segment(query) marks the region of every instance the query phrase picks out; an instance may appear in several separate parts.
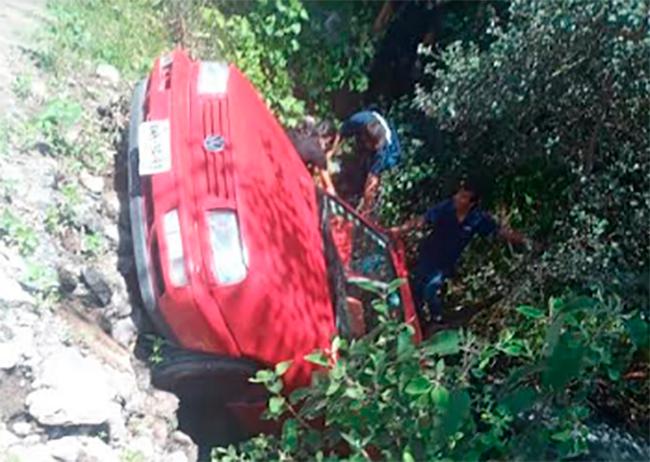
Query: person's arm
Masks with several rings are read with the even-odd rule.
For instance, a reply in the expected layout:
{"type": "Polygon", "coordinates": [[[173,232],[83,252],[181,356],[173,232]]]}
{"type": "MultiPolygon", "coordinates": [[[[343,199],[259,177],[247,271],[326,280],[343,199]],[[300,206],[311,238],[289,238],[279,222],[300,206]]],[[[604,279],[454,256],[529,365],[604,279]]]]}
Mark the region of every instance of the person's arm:
{"type": "Polygon", "coordinates": [[[504,225],[499,227],[498,236],[504,239],[508,242],[515,245],[525,245],[527,246],[531,244],[531,240],[524,235],[524,234],[509,227],[504,225]]]}
{"type": "Polygon", "coordinates": [[[443,212],[448,205],[448,201],[444,201],[437,204],[431,208],[423,215],[412,218],[401,225],[390,228],[389,232],[394,235],[398,235],[408,233],[414,230],[422,228],[426,223],[435,225],[443,212]]]}
{"type": "Polygon", "coordinates": [[[374,204],[378,189],[380,185],[380,177],[372,173],[369,173],[365,182],[363,196],[361,206],[359,212],[364,215],[371,211],[374,204]]]}
{"type": "Polygon", "coordinates": [[[337,195],[330,173],[327,169],[319,169],[318,173],[323,187],[325,191],[332,195],[337,195]]]}
{"type": "Polygon", "coordinates": [[[401,225],[390,228],[389,231],[392,234],[397,236],[408,233],[416,229],[423,227],[426,221],[424,216],[419,216],[412,218],[401,225]]]}
{"type": "Polygon", "coordinates": [[[332,159],[338,153],[342,140],[341,134],[337,132],[331,146],[329,150],[326,151],[326,156],[328,160],[328,161],[332,159]]]}

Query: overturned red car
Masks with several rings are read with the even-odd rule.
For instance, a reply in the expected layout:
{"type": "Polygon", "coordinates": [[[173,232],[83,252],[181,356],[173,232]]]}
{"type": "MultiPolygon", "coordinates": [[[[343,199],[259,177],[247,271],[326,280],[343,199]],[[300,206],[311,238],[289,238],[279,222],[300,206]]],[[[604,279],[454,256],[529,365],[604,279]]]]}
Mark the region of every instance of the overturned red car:
{"type": "MultiPolygon", "coordinates": [[[[249,386],[248,379],[257,370],[288,359],[294,362],[284,377],[287,391],[308,384],[315,366],[303,358],[315,349],[326,349],[334,335],[359,336],[372,326],[375,316],[369,301],[374,297],[351,282],[355,277],[387,282],[406,275],[402,251],[381,229],[361,217],[344,202],[319,190],[283,129],[249,81],[236,67],[224,63],[195,61],[180,49],[158,58],[149,77],[137,84],[132,102],[128,152],[130,216],[137,273],[142,301],[158,332],[178,348],[155,370],[153,380],[163,387],[192,394],[190,384],[212,382],[215,400],[232,407],[262,399],[249,386]]],[[[420,332],[408,285],[404,283],[392,300],[395,311],[415,328],[418,340],[420,332]]]]}

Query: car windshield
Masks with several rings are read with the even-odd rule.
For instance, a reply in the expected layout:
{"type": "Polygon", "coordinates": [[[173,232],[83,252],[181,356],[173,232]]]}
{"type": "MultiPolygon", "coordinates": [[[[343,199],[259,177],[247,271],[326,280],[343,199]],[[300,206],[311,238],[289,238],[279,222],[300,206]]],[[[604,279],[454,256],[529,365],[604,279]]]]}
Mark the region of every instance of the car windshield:
{"type": "MultiPolygon", "coordinates": [[[[347,326],[353,331],[367,331],[375,325],[377,318],[371,304],[376,295],[359,287],[354,281],[361,279],[369,280],[379,283],[389,283],[397,277],[391,254],[387,237],[373,229],[365,223],[354,213],[336,199],[330,196],[324,195],[323,208],[323,225],[331,234],[331,245],[335,247],[338,259],[338,263],[342,268],[342,276],[344,280],[345,294],[337,294],[345,298],[344,309],[347,313],[347,322],[357,326],[347,326]]],[[[400,294],[393,294],[389,300],[391,306],[398,309],[401,305],[400,294]]],[[[337,309],[337,318],[341,317],[341,313],[337,309]]],[[[333,265],[328,262],[330,273],[333,265]]],[[[337,319],[338,324],[342,322],[337,319]]]]}

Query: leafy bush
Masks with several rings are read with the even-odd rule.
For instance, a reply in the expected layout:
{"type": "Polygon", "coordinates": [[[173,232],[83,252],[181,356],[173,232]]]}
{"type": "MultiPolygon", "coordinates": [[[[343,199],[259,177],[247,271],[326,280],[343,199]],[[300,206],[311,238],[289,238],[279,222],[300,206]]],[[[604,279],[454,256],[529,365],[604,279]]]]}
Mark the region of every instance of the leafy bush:
{"type": "Polygon", "coordinates": [[[184,24],[185,40],[205,59],[224,59],[234,63],[245,73],[283,122],[289,125],[295,124],[307,109],[324,114],[329,111],[328,97],[331,92],[343,89],[362,92],[368,85],[366,73],[372,57],[376,38],[371,35],[372,15],[378,5],[373,2],[304,2],[300,0],[265,0],[257,2],[221,2],[202,0],[188,6],[177,2],[168,5],[169,14],[184,24]]]}
{"type": "Polygon", "coordinates": [[[520,306],[509,313],[513,321],[493,339],[480,337],[467,331],[441,331],[419,346],[412,343],[412,327],[386,317],[386,301],[375,304],[383,317],[380,326],[365,338],[349,343],[339,338],[334,339],[330,353],[311,354],[308,359],[324,368],[324,373],[315,375],[311,388],[294,391],[288,399],[282,395],[280,378],[289,365],[281,362],[274,371],[260,371],[254,381],[265,383],[270,392],[268,418],[283,419],[281,436],[257,436],[237,447],[219,448],[214,451],[214,460],[367,460],[375,457],[384,460],[450,460],[507,459],[535,460],[573,456],[587,452],[587,420],[590,415],[590,397],[599,383],[620,384],[635,351],[648,345],[648,326],[636,313],[624,314],[619,299],[570,296],[551,299],[545,307],[520,306]]]}
{"type": "MultiPolygon", "coordinates": [[[[650,36],[647,32],[647,12],[642,1],[584,2],[577,0],[554,1],[512,1],[505,27],[494,21],[488,32],[494,39],[483,49],[473,43],[455,42],[438,53],[428,51],[431,60],[425,71],[428,81],[417,89],[414,103],[442,130],[436,146],[427,143],[407,160],[406,168],[388,179],[385,215],[390,222],[425,208],[443,197],[443,179],[464,172],[479,171],[494,183],[486,202],[501,218],[547,244],[544,255],[517,273],[520,283],[506,276],[494,284],[494,275],[482,279],[487,283],[512,288],[511,292],[528,297],[552,293],[568,285],[580,289],[599,286],[625,295],[628,305],[648,307],[648,261],[649,235],[645,230],[650,208],[650,165],[646,159],[650,152],[649,109],[647,93],[650,88],[650,36]],[[409,197],[417,199],[416,207],[407,206],[409,197]]],[[[468,274],[482,268],[470,260],[468,274]]],[[[503,250],[500,258],[511,259],[503,250]]]]}

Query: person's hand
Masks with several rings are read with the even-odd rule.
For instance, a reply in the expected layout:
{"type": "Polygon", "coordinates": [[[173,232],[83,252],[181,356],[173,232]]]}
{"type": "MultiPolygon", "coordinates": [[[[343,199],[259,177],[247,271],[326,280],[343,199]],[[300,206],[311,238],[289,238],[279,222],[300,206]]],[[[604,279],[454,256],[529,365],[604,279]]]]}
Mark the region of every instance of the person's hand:
{"type": "Polygon", "coordinates": [[[387,229],[387,233],[390,238],[394,240],[397,240],[401,238],[401,230],[399,227],[395,226],[387,229]]]}

